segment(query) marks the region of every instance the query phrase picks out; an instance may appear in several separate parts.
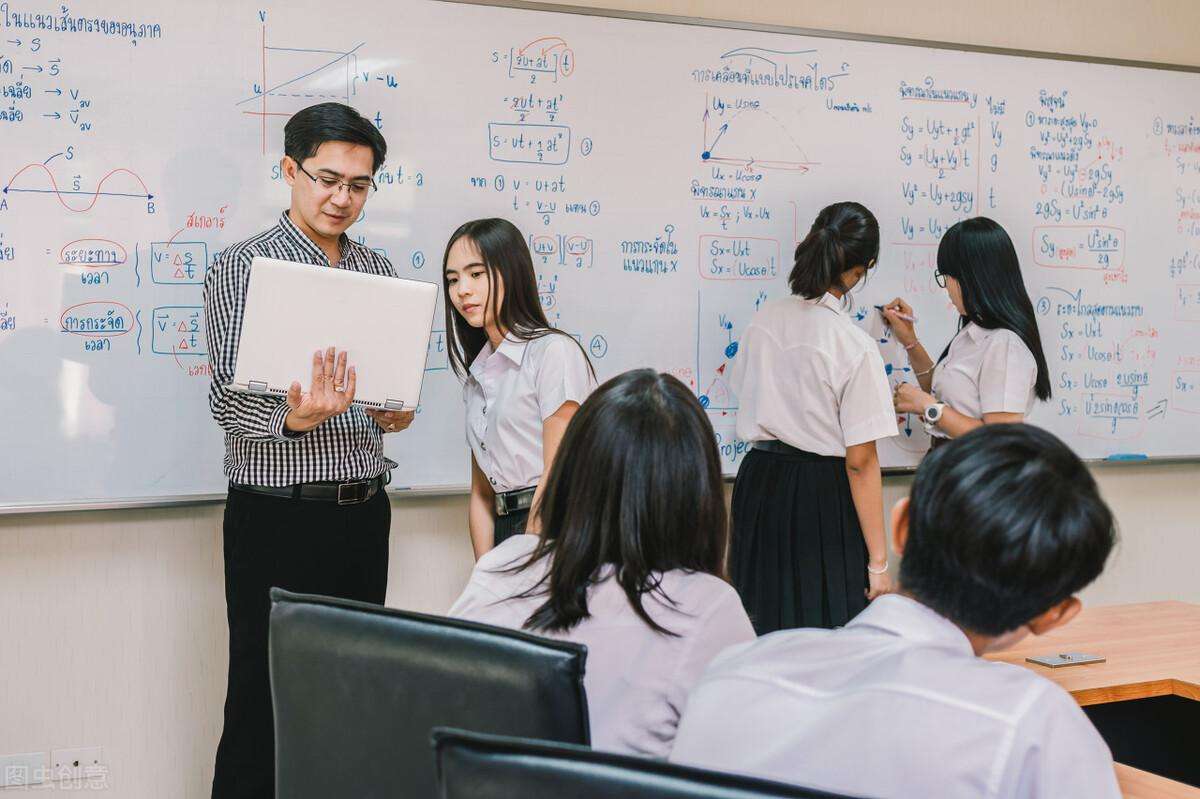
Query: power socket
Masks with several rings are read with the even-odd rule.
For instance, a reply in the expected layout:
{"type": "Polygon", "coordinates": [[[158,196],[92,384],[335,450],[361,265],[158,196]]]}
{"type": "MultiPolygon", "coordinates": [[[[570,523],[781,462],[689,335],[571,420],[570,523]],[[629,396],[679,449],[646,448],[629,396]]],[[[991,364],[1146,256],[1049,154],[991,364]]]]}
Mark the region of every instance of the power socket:
{"type": "Polygon", "coordinates": [[[51,754],[51,779],[55,781],[77,781],[95,777],[103,770],[102,757],[102,747],[86,747],[82,748],[61,749],[53,750],[51,754]]]}
{"type": "Polygon", "coordinates": [[[37,785],[44,783],[48,776],[46,751],[29,753],[0,756],[0,788],[37,785]]]}

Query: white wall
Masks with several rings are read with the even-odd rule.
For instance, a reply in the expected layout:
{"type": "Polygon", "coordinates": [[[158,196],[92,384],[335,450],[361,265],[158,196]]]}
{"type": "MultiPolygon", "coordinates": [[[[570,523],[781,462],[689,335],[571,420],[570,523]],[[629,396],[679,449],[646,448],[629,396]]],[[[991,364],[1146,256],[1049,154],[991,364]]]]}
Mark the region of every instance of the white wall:
{"type": "MultiPolygon", "coordinates": [[[[162,509],[0,517],[0,754],[89,745],[103,745],[109,795],[130,799],[207,797],[220,727],[226,665],[219,505],[162,509]]],[[[1015,0],[993,4],[920,0],[822,4],[775,0],[734,5],[724,0],[656,0],[644,3],[591,1],[600,6],[717,18],[736,12],[746,21],[1147,60],[1200,64],[1194,36],[1200,28],[1200,2],[1169,0],[1132,4],[1118,0],[1015,0]]],[[[1200,602],[1200,583],[1193,576],[1200,559],[1200,465],[1140,465],[1099,467],[1094,471],[1120,522],[1124,539],[1106,574],[1085,594],[1089,602],[1100,604],[1173,598],[1200,602]]],[[[465,532],[466,499],[407,497],[394,503],[389,605],[440,612],[452,601],[469,571],[471,559],[465,532]]],[[[63,789],[11,789],[4,797],[78,795],[63,789]]],[[[906,490],[908,479],[889,479],[884,491],[889,504],[906,490]]]]}

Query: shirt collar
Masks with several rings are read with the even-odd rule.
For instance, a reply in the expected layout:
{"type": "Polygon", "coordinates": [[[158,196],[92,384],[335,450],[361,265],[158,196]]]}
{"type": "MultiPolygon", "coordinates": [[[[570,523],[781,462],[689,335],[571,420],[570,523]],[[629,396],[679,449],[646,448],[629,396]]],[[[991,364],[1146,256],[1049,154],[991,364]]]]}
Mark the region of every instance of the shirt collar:
{"type": "Polygon", "coordinates": [[[847,627],[871,627],[900,637],[910,641],[953,649],[964,655],[974,655],[973,647],[961,629],[952,622],[916,600],[900,594],[885,594],[872,601],[865,610],[848,623],[847,627]]]}
{"type": "Polygon", "coordinates": [[[844,315],[844,309],[842,301],[829,292],[826,292],[823,296],[818,299],[811,301],[817,304],[832,310],[839,315],[844,315]]]}
{"type": "Polygon", "coordinates": [[[515,339],[509,335],[503,340],[497,350],[498,353],[505,356],[517,366],[521,365],[529,342],[515,339]]]}
{"type": "Polygon", "coordinates": [[[987,338],[990,331],[972,322],[968,322],[963,329],[975,343],[979,343],[983,340],[987,338]]]}
{"type": "MultiPolygon", "coordinates": [[[[323,250],[304,233],[290,218],[289,212],[286,208],[281,214],[279,225],[284,232],[299,246],[313,256],[317,257],[321,263],[327,263],[328,259],[323,250]]],[[[339,239],[339,250],[343,261],[349,256],[352,243],[344,232],[339,239]]]]}
{"type": "Polygon", "coordinates": [[[495,352],[505,357],[515,365],[519,367],[522,363],[529,342],[516,339],[509,335],[503,340],[498,348],[494,351],[490,342],[486,342],[476,357],[472,362],[469,368],[470,373],[477,378],[484,365],[495,352]]]}

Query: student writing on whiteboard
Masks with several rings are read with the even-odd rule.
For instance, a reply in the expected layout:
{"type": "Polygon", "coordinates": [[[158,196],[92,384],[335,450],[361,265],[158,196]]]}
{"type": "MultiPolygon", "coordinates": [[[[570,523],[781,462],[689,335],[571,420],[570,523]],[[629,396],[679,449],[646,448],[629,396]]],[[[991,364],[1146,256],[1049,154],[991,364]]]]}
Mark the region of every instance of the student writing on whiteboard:
{"type": "Polygon", "coordinates": [[[568,334],[550,326],[541,305],[530,252],[522,233],[507,220],[493,218],[466,222],[450,238],[443,261],[445,301],[451,367],[464,382],[467,440],[472,452],[472,475],[468,525],[476,559],[511,535],[538,531],[536,509],[543,477],[549,469],[568,422],[595,385],[594,371],[580,344],[568,334]]]}
{"type": "Polygon", "coordinates": [[[919,385],[900,383],[895,390],[895,407],[898,412],[920,414],[936,445],[942,441],[962,435],[983,424],[1021,422],[1028,416],[1036,400],[1047,400],[1051,394],[1049,373],[1032,305],[1021,276],[1017,253],[1005,229],[991,219],[979,217],[959,222],[947,230],[938,246],[936,278],[960,315],[959,330],[935,364],[916,335],[911,306],[900,297],[883,307],[883,314],[907,352],[919,385]]]}
{"type": "Polygon", "coordinates": [[[281,168],[291,194],[291,204],[271,229],[225,249],[205,279],[204,306],[212,374],[209,407],[225,434],[225,472],[230,482],[223,527],[226,605],[229,628],[229,668],[223,732],[217,752],[212,796],[268,798],[274,796],[272,711],[268,667],[269,587],[384,603],[389,557],[390,505],[382,489],[396,464],[383,455],[382,433],[406,429],[412,419],[412,412],[370,413],[351,405],[357,376],[345,353],[315,352],[308,389],[295,382],[285,398],[233,392],[225,387],[233,378],[252,258],[260,256],[396,277],[388,259],[345,236],[375,187],[372,176],[385,160],[386,143],[377,129],[350,107],[329,102],[299,111],[286,123],[281,168]]]}
{"type": "Polygon", "coordinates": [[[589,650],[585,680],[593,743],[596,748],[660,758],[668,755],[687,693],[714,656],[726,647],[754,639],[754,632],[735,590],[723,579],[728,532],[719,455],[711,422],[693,393],[676,378],[643,369],[624,373],[600,386],[583,404],[564,437],[560,453],[545,482],[542,537],[515,535],[479,560],[467,586],[448,614],[585,644],[589,650]]]}
{"type": "Polygon", "coordinates": [[[856,202],[842,202],[823,208],[797,250],[789,280],[792,296],[768,302],[751,320],[732,368],[732,385],[739,399],[736,427],[738,437],[754,444],[739,467],[732,500],[731,576],[759,634],[790,627],[831,627],[844,625],[890,585],[883,523],[882,482],[875,441],[898,434],[884,363],[872,338],[850,320],[846,295],[874,266],[879,250],[879,226],[872,212],[856,202]]]}

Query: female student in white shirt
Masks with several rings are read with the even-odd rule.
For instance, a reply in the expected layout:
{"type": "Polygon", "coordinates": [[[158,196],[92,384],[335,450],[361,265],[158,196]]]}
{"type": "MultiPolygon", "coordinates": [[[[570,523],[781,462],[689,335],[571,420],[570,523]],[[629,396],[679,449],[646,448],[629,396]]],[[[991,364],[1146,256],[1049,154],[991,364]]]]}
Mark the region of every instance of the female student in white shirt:
{"type": "Polygon", "coordinates": [[[569,425],[546,482],[541,508],[542,536],[515,535],[479,560],[466,588],[450,610],[450,615],[583,643],[589,648],[585,680],[593,747],[659,758],[668,755],[687,694],[714,656],[730,645],[751,641],[755,635],[738,596],[723,577],[728,531],[719,455],[710,421],[692,392],[674,377],[644,369],[624,373],[604,383],[588,398],[569,425]]]}
{"type": "Polygon", "coordinates": [[[569,420],[595,385],[594,370],[578,341],[550,325],[541,306],[531,256],[523,234],[507,220],[493,218],[466,222],[451,235],[443,261],[444,295],[450,366],[464,382],[467,440],[472,452],[472,477],[469,510],[469,530],[476,559],[511,535],[537,531],[536,511],[543,477],[548,471],[569,420]]]}
{"type": "Polygon", "coordinates": [[[950,438],[958,437],[985,423],[1013,423],[1025,420],[1037,400],[1046,401],[1051,395],[1050,379],[1032,304],[1022,280],[1017,253],[1007,233],[998,223],[983,216],[958,222],[945,233],[938,246],[936,278],[960,315],[959,330],[935,363],[915,334],[911,306],[899,297],[882,310],[896,337],[908,352],[911,366],[920,384],[900,383],[894,396],[897,412],[920,414],[935,446],[950,438]]]}
{"type": "Polygon", "coordinates": [[[736,428],[738,437],[754,444],[739,467],[732,500],[733,531],[730,556],[731,575],[759,635],[788,627],[840,627],[865,608],[867,601],[890,588],[883,518],[881,476],[875,441],[898,434],[885,367],[875,342],[848,317],[846,295],[874,265],[879,251],[879,225],[870,211],[856,202],[840,202],[822,210],[797,250],[789,281],[793,296],[768,302],[750,322],[732,367],[732,384],[739,401],[736,428]]]}

